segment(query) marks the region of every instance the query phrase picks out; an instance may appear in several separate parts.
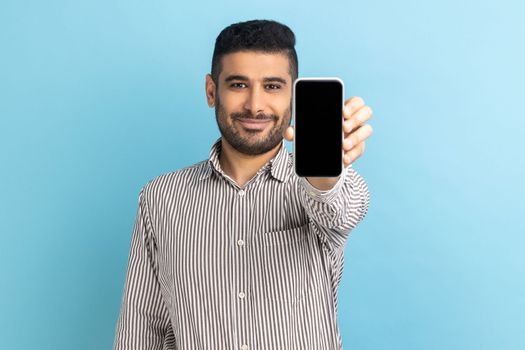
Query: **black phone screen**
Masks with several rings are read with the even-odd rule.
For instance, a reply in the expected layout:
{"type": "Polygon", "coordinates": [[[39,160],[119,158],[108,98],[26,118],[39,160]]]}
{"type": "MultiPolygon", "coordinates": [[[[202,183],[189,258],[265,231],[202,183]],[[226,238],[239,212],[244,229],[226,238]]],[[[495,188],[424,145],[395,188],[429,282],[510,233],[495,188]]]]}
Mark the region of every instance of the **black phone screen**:
{"type": "Polygon", "coordinates": [[[342,161],[343,118],[342,114],[343,104],[343,83],[339,80],[311,80],[301,77],[294,85],[294,103],[293,107],[294,125],[294,147],[295,171],[298,176],[327,177],[340,176],[343,166],[342,161]]]}

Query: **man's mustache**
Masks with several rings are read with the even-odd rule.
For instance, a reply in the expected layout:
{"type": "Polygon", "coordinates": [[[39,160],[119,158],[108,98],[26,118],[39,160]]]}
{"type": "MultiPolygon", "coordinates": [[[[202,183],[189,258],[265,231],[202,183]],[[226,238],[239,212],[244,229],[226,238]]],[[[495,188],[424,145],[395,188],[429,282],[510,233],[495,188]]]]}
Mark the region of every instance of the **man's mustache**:
{"type": "Polygon", "coordinates": [[[267,120],[275,120],[275,121],[279,119],[279,117],[273,114],[269,115],[265,114],[259,114],[255,116],[253,116],[251,112],[240,112],[238,113],[232,113],[231,116],[234,119],[246,119],[267,120]]]}

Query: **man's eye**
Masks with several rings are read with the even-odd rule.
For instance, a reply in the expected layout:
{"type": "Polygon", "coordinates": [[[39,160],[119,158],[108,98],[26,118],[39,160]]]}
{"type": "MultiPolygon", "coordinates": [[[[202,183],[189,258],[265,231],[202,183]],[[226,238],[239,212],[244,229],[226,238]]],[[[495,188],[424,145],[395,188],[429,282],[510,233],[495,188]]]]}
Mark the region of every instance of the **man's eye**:
{"type": "Polygon", "coordinates": [[[270,87],[270,90],[276,90],[281,88],[280,85],[274,84],[268,84],[267,87],[270,87]]]}
{"type": "Polygon", "coordinates": [[[236,88],[241,87],[238,85],[246,85],[243,83],[234,83],[229,86],[236,88]]]}

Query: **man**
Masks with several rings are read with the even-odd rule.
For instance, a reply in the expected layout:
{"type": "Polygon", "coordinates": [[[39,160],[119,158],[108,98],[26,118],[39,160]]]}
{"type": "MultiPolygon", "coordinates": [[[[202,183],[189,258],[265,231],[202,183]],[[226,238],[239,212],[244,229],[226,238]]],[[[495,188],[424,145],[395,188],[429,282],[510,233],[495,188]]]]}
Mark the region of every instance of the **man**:
{"type": "Polygon", "coordinates": [[[156,177],[141,189],[129,256],[127,275],[113,349],[261,349],[341,349],[342,343],[337,322],[337,292],[343,269],[344,244],[350,232],[365,215],[368,209],[369,193],[364,180],[350,165],[364,152],[364,142],[373,130],[365,123],[373,114],[360,97],[345,101],[344,119],[344,172],[338,178],[298,178],[294,171],[292,155],[284,146],[283,137],[292,142],[294,129],[290,126],[292,93],[292,84],[298,73],[294,34],[288,27],[277,22],[257,20],[234,24],[224,29],[216,39],[211,75],[207,75],[205,89],[209,106],[214,108],[221,137],[213,144],[208,159],[182,169],[156,177]]]}

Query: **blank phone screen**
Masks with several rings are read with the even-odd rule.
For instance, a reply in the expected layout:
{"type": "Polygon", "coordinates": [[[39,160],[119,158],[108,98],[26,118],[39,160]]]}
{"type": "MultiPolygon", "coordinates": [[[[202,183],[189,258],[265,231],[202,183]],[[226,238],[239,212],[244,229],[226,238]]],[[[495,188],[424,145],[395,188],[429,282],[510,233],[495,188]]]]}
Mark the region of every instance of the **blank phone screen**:
{"type": "Polygon", "coordinates": [[[301,80],[296,82],[295,88],[294,119],[294,135],[295,171],[298,176],[308,176],[331,177],[340,176],[342,168],[342,125],[343,87],[340,81],[334,80],[301,80]]]}

